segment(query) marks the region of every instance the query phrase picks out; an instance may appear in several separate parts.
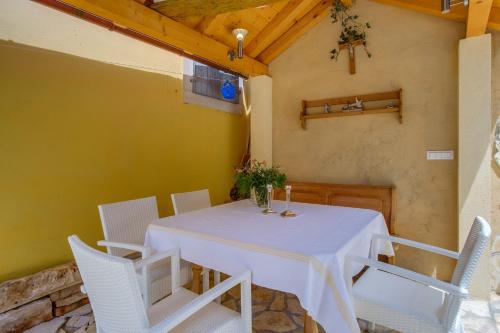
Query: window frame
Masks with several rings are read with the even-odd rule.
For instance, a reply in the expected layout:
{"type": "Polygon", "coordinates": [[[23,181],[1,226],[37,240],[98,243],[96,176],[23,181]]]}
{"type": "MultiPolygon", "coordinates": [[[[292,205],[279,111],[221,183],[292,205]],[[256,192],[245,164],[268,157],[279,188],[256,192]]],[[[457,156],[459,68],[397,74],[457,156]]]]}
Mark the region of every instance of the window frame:
{"type": "MultiPolygon", "coordinates": [[[[197,94],[193,92],[193,84],[192,79],[194,71],[194,61],[183,57],[183,100],[185,104],[191,104],[234,114],[242,114],[242,97],[240,92],[239,95],[239,102],[238,104],[231,102],[222,100],[212,97],[197,94]]],[[[243,80],[240,76],[239,80],[238,89],[241,91],[243,80]]]]}

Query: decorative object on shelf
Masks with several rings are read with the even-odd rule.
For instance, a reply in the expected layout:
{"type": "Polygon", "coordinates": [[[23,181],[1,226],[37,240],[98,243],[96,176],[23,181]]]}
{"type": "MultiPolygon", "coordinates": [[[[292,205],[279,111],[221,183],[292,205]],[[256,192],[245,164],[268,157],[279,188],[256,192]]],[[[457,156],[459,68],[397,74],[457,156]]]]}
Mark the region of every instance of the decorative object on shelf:
{"type": "Polygon", "coordinates": [[[267,192],[267,207],[262,211],[264,215],[265,214],[272,214],[277,212],[272,209],[272,208],[273,186],[271,184],[267,184],[266,186],[267,192]]]}
{"type": "Polygon", "coordinates": [[[342,111],[347,112],[356,111],[360,111],[364,109],[362,100],[361,102],[356,96],[355,101],[356,102],[351,103],[347,103],[342,107],[342,111]]]}
{"type": "Polygon", "coordinates": [[[277,166],[268,167],[265,162],[259,162],[255,160],[249,160],[243,168],[236,169],[235,184],[238,189],[239,198],[251,198],[257,206],[264,208],[267,206],[267,189],[266,185],[271,184],[273,188],[282,188],[284,185],[287,178],[285,174],[277,166]]]}
{"type": "Polygon", "coordinates": [[[331,106],[329,104],[325,104],[324,107],[324,113],[330,113],[331,111],[331,106]]]}
{"type": "Polygon", "coordinates": [[[236,96],[236,88],[234,84],[228,80],[224,80],[226,81],[221,85],[220,92],[223,98],[227,100],[234,100],[236,96]]]}
{"type": "Polygon", "coordinates": [[[228,56],[231,61],[233,61],[237,58],[242,59],[244,55],[243,50],[243,43],[244,39],[248,32],[246,29],[241,28],[237,28],[232,31],[232,32],[235,37],[237,40],[237,51],[233,50],[228,51],[228,56]]]}
{"type": "Polygon", "coordinates": [[[302,109],[300,113],[301,128],[306,129],[306,120],[325,118],[372,114],[393,113],[399,114],[399,122],[402,123],[402,89],[386,92],[360,95],[316,100],[306,100],[302,101],[302,109]],[[320,108],[327,104],[332,107],[332,111],[328,113],[320,112],[309,113],[309,109],[320,108]],[[337,109],[333,110],[334,106],[337,109]]]}
{"type": "Polygon", "coordinates": [[[285,210],[279,214],[283,217],[293,217],[297,215],[292,211],[289,209],[290,204],[291,190],[291,185],[287,185],[285,186],[286,198],[286,203],[285,210]]]}
{"type": "Polygon", "coordinates": [[[348,50],[349,54],[349,63],[350,75],[355,74],[356,70],[355,63],[355,47],[359,46],[363,46],[366,53],[369,58],[371,57],[371,53],[367,50],[366,34],[366,30],[371,28],[370,22],[362,23],[358,22],[359,15],[353,14],[355,15],[350,14],[349,9],[351,8],[354,1],[348,3],[344,0],[334,0],[331,11],[332,24],[340,21],[342,28],[341,34],[338,39],[338,48],[331,49],[331,59],[337,60],[341,50],[348,50]]]}

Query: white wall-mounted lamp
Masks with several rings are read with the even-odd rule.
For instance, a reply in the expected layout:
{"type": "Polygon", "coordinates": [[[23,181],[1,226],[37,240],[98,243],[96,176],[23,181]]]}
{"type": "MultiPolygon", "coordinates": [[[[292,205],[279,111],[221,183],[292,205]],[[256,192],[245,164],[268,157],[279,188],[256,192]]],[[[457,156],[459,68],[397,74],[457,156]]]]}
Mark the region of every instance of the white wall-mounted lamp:
{"type": "Polygon", "coordinates": [[[237,41],[237,52],[236,54],[234,50],[230,50],[228,53],[228,56],[232,62],[236,57],[236,56],[240,59],[244,57],[243,48],[243,43],[244,39],[248,32],[246,29],[241,28],[237,28],[232,31],[233,35],[236,37],[237,41]]]}
{"type": "Polygon", "coordinates": [[[468,6],[469,0],[441,0],[441,13],[445,14],[450,12],[451,7],[456,5],[463,4],[464,6],[468,6]]]}

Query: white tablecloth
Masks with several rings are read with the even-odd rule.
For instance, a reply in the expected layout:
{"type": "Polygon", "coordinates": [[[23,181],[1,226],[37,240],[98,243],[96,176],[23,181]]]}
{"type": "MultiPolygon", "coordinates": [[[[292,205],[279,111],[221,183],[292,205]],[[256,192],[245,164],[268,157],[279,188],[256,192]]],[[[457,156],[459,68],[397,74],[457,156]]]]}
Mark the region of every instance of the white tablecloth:
{"type": "MultiPolygon", "coordinates": [[[[345,255],[349,253],[368,257],[371,237],[375,233],[388,234],[383,215],[372,210],[298,203],[292,203],[290,208],[299,215],[293,218],[282,218],[278,214],[262,215],[262,210],[246,200],[160,219],[150,225],[146,237],[146,244],[159,252],[175,247],[181,248],[181,258],[233,276],[246,269],[252,270],[252,282],[260,286],[291,293],[297,295],[303,308],[330,333],[359,332],[353,308],[343,276],[345,255]]],[[[273,206],[278,212],[284,210],[284,202],[275,201],[273,206]]],[[[382,248],[378,252],[391,255],[382,248]]]]}

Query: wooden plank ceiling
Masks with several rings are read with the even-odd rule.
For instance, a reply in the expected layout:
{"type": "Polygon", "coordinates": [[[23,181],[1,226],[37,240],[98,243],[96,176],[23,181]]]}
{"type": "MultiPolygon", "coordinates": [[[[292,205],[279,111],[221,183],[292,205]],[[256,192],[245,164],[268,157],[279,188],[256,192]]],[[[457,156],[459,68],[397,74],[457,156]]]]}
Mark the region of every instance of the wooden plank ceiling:
{"type": "Polygon", "coordinates": [[[322,18],[327,15],[331,4],[331,0],[242,0],[238,1],[230,0],[165,0],[150,4],[149,7],[170,18],[232,48],[235,48],[236,41],[231,31],[236,28],[244,28],[248,30],[248,34],[245,38],[245,55],[267,65],[279,55],[288,46],[322,18]]]}
{"type": "MultiPolygon", "coordinates": [[[[143,35],[159,44],[165,44],[182,54],[200,59],[217,66],[248,76],[264,74],[268,72],[267,65],[277,57],[302,35],[329,14],[332,0],[149,0],[33,0],[50,5],[55,2],[62,3],[69,6],[74,10],[73,14],[81,17],[88,14],[108,21],[122,32],[132,31],[136,35],[143,35]],[[244,28],[249,30],[244,42],[245,58],[232,61],[227,57],[228,51],[236,47],[236,41],[231,32],[236,28],[244,28]]],[[[453,6],[449,14],[440,14],[440,0],[373,0],[388,5],[395,6],[448,19],[467,22],[467,36],[475,36],[485,33],[486,28],[500,29],[500,0],[470,0],[469,9],[461,5],[453,6]]],[[[349,4],[353,0],[341,0],[349,4]]]]}

